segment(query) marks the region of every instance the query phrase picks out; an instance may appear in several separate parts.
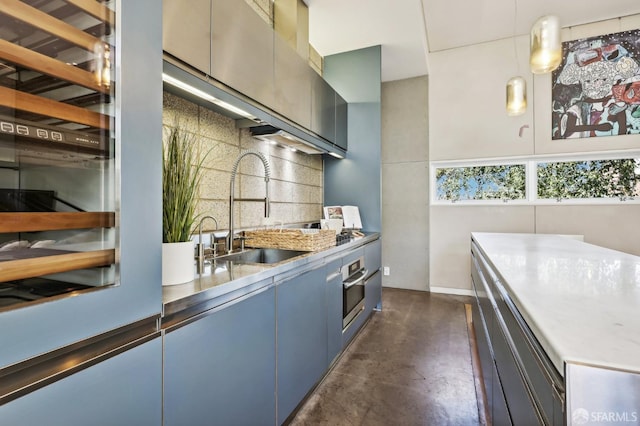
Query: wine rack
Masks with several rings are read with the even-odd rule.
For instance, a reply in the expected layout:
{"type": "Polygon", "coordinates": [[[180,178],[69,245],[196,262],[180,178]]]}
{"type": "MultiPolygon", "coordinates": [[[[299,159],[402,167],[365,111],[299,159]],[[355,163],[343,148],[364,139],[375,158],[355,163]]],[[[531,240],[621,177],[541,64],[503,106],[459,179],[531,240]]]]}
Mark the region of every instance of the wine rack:
{"type": "MultiPolygon", "coordinates": [[[[115,2],[90,0],[0,0],[0,106],[0,293],[15,294],[22,280],[47,279],[54,285],[59,280],[68,289],[68,281],[84,288],[117,284],[116,252],[117,224],[115,113],[114,32],[116,23],[115,2]]],[[[26,298],[16,297],[16,303],[0,304],[0,309],[24,306],[26,298]]]]}

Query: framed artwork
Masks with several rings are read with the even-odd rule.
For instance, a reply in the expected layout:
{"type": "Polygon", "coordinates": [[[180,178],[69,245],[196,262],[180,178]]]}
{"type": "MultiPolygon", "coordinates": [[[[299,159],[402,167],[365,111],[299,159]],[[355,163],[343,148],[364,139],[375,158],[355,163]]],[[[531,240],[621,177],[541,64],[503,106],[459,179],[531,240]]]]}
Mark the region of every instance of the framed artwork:
{"type": "Polygon", "coordinates": [[[552,74],[552,139],[584,138],[633,134],[640,134],[640,30],[636,29],[617,33],[571,41],[563,43],[563,62],[552,74]]]}

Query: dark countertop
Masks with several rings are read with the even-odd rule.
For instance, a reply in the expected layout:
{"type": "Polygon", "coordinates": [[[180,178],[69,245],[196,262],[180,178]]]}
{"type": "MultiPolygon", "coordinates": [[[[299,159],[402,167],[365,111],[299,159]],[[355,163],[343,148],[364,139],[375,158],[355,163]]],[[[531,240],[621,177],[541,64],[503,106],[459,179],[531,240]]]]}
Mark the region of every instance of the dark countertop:
{"type": "Polygon", "coordinates": [[[163,327],[171,326],[181,321],[234,299],[247,295],[274,282],[274,277],[282,275],[299,268],[308,266],[321,265],[332,258],[376,240],[380,237],[380,233],[365,233],[364,237],[355,239],[348,243],[314,252],[310,252],[275,264],[238,264],[231,262],[216,262],[211,265],[206,265],[203,273],[197,275],[193,281],[179,285],[163,286],[163,327]]]}

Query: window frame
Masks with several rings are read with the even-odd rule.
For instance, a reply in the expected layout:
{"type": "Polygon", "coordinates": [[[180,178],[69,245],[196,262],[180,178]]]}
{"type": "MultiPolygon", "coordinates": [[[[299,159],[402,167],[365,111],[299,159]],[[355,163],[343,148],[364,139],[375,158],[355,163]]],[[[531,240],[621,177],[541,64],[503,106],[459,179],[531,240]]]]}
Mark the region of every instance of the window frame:
{"type": "Polygon", "coordinates": [[[527,156],[500,157],[475,159],[430,161],[429,177],[430,205],[437,206],[481,206],[530,205],[607,205],[640,204],[640,196],[624,199],[611,197],[607,198],[578,198],[544,199],[538,198],[538,177],[537,172],[539,163],[589,161],[640,158],[640,150],[620,150],[614,151],[582,153],[533,155],[527,156]],[[525,177],[526,183],[525,198],[517,200],[506,199],[496,200],[445,200],[437,199],[437,181],[436,176],[439,169],[445,168],[512,165],[525,164],[525,177]]]}

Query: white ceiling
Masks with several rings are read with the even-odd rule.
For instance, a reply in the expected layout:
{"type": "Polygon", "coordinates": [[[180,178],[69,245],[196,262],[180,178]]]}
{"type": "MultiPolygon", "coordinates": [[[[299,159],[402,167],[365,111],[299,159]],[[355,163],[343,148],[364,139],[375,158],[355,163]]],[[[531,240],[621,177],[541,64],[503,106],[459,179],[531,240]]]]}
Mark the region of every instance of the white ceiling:
{"type": "Polygon", "coordinates": [[[527,34],[534,21],[540,16],[551,14],[558,16],[562,27],[567,27],[640,13],[640,0],[303,0],[309,6],[309,41],[320,54],[324,56],[376,45],[382,45],[382,81],[390,81],[428,74],[428,54],[432,52],[519,35],[527,34]]]}

